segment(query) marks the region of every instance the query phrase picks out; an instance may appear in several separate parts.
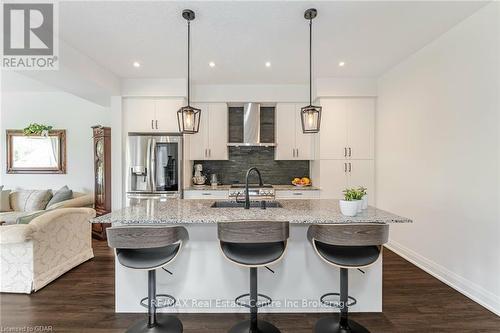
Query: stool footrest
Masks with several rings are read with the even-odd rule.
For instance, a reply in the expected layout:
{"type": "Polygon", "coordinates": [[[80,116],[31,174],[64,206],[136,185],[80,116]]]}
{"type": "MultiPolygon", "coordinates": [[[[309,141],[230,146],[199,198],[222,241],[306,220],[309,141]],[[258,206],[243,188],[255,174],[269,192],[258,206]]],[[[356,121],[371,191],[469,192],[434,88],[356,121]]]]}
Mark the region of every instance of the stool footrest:
{"type": "Polygon", "coordinates": [[[325,305],[341,309],[345,307],[350,307],[356,304],[357,300],[353,297],[348,295],[348,299],[347,304],[341,304],[341,303],[340,299],[339,299],[338,303],[337,301],[332,301],[324,300],[328,297],[333,296],[337,296],[340,298],[340,293],[326,293],[320,297],[320,301],[325,305]]]}
{"type": "MultiPolygon", "coordinates": [[[[272,299],[268,296],[263,294],[258,294],[258,297],[261,297],[265,299],[265,301],[260,303],[257,301],[256,307],[259,308],[270,305],[272,303],[272,299]]],[[[247,308],[251,308],[250,301],[250,299],[248,303],[244,303],[240,300],[245,297],[250,297],[250,294],[248,293],[238,296],[235,300],[235,303],[240,306],[246,307],[247,308]]]]}
{"type": "MultiPolygon", "coordinates": [[[[166,294],[157,294],[156,297],[155,302],[155,306],[156,308],[160,308],[171,307],[175,305],[177,301],[173,296],[166,294]]],[[[148,303],[149,297],[146,297],[142,299],[141,298],[140,305],[146,308],[149,308],[148,303]]]]}

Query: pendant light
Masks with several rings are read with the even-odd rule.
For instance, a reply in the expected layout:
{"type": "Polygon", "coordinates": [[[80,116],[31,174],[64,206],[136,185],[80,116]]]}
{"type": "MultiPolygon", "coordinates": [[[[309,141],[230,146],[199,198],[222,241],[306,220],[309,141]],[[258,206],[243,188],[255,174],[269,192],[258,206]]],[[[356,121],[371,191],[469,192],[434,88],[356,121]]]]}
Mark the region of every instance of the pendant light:
{"type": "Polygon", "coordinates": [[[195,19],[195,14],[192,10],[186,9],[182,11],[182,16],[187,22],[187,106],[181,107],[177,112],[177,116],[179,131],[184,134],[193,134],[198,133],[199,129],[200,122],[201,110],[191,106],[190,103],[190,25],[191,21],[195,19]]]}
{"type": "Polygon", "coordinates": [[[321,116],[322,106],[313,106],[312,103],[312,21],[317,15],[317,10],[313,8],[306,10],[304,14],[305,19],[309,21],[309,105],[301,108],[301,117],[302,127],[303,133],[318,133],[320,129],[321,116]]]}

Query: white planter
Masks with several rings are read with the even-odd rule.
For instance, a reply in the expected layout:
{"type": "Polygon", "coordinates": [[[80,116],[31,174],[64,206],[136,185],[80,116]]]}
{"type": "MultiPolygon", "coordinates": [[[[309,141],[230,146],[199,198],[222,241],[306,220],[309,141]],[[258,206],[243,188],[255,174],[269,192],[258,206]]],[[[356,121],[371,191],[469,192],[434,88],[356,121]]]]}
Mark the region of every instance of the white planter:
{"type": "Polygon", "coordinates": [[[343,200],[339,200],[339,204],[341,212],[344,216],[348,216],[352,217],[356,215],[358,211],[360,200],[348,201],[343,200]]]}
{"type": "Polygon", "coordinates": [[[362,212],[363,208],[363,202],[362,200],[358,200],[358,211],[357,211],[358,213],[362,212]]]}
{"type": "Polygon", "coordinates": [[[368,195],[365,194],[362,198],[362,209],[367,209],[368,207],[368,195]]]}

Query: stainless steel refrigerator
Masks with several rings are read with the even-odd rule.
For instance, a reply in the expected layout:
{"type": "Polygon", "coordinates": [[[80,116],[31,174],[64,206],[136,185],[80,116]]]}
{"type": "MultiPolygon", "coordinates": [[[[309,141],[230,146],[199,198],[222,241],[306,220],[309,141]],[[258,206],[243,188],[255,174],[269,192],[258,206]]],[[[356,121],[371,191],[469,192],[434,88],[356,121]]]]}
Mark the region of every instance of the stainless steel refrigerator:
{"type": "Polygon", "coordinates": [[[176,198],[182,198],[182,169],[183,144],[182,135],[176,134],[129,133],[127,145],[127,169],[126,173],[127,193],[127,199],[176,198]]]}

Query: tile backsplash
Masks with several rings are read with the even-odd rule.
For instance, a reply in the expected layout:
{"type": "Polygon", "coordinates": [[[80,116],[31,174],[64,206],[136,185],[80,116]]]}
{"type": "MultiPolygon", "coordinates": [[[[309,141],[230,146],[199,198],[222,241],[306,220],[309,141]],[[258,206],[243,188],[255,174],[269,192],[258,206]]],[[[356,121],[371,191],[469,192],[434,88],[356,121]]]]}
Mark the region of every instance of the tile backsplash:
{"type": "MultiPolygon", "coordinates": [[[[207,183],[212,173],[216,173],[220,184],[244,183],[246,171],[251,167],[257,167],[261,173],[265,183],[272,184],[289,184],[294,177],[310,177],[309,161],[278,161],[274,160],[275,151],[275,147],[228,147],[229,151],[229,160],[217,161],[194,161],[194,164],[203,164],[203,172],[207,177],[207,183]]],[[[258,178],[253,174],[251,178],[251,183],[258,183],[258,178]]]]}

